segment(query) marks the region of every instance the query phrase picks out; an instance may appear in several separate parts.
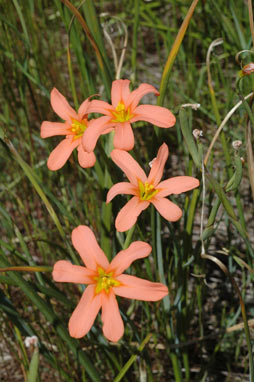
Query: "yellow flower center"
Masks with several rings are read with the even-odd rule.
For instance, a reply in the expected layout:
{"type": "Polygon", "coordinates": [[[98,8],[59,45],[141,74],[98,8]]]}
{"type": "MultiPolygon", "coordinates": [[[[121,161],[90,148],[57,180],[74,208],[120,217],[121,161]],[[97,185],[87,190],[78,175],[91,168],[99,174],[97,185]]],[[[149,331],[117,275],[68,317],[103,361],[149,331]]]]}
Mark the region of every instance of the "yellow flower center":
{"type": "Polygon", "coordinates": [[[133,116],[134,115],[130,114],[130,110],[128,107],[127,111],[124,104],[125,103],[119,102],[117,106],[114,111],[111,112],[114,118],[113,120],[112,118],[112,122],[125,122],[131,119],[133,116]]]}
{"type": "Polygon", "coordinates": [[[96,285],[95,292],[97,294],[101,292],[103,289],[108,294],[111,288],[112,287],[121,285],[119,281],[114,279],[113,276],[113,272],[107,273],[103,268],[99,267],[98,268],[97,270],[98,274],[99,275],[94,277],[94,281],[96,281],[96,285]]]}
{"type": "Polygon", "coordinates": [[[74,139],[76,139],[80,138],[83,134],[87,127],[87,119],[82,119],[81,121],[75,120],[77,119],[72,119],[72,123],[70,128],[70,132],[74,135],[74,139]]]}
{"type": "Polygon", "coordinates": [[[147,201],[149,200],[159,192],[159,190],[155,188],[152,184],[150,184],[147,182],[144,183],[140,181],[138,181],[139,187],[139,196],[141,200],[145,200],[147,201]]]}

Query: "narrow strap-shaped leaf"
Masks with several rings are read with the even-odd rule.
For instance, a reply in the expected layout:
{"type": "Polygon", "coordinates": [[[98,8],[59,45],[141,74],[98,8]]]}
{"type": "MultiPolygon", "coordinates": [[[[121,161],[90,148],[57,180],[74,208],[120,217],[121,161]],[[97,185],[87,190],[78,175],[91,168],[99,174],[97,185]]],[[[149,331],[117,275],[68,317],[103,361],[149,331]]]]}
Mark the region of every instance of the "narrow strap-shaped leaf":
{"type": "Polygon", "coordinates": [[[9,148],[15,159],[21,167],[35,189],[44,203],[61,236],[64,240],[69,250],[71,256],[73,260],[77,265],[79,263],[78,262],[77,258],[72,249],[66,240],[65,234],[62,226],[52,206],[44,192],[37,179],[36,175],[33,170],[22,158],[16,150],[15,148],[9,139],[5,138],[5,142],[9,148]]]}
{"type": "Polygon", "coordinates": [[[223,205],[227,213],[230,217],[236,221],[237,219],[236,215],[233,208],[226,195],[223,189],[219,183],[213,178],[211,174],[207,173],[206,176],[223,205]]]}
{"type": "Polygon", "coordinates": [[[105,86],[108,97],[110,96],[111,80],[110,72],[108,70],[105,64],[103,57],[97,44],[93,37],[89,28],[86,22],[79,11],[77,9],[69,0],[61,0],[70,10],[77,19],[81,25],[85,32],[95,52],[99,67],[100,71],[101,71],[105,86]]]}
{"type": "Polygon", "coordinates": [[[181,108],[179,112],[181,130],[184,138],[185,143],[192,158],[197,167],[201,167],[201,160],[200,155],[193,136],[191,126],[190,126],[188,117],[187,112],[184,108],[181,108]]]}
{"type": "Polygon", "coordinates": [[[160,95],[158,99],[158,103],[159,105],[163,105],[163,103],[165,96],[168,83],[169,77],[173,64],[178,52],[185,34],[190,22],[194,11],[198,3],[198,0],[193,0],[193,1],[181,26],[179,30],[173,45],[170,52],[165,66],[163,72],[160,85],[160,95]]]}
{"type": "Polygon", "coordinates": [[[35,382],[37,381],[39,366],[39,350],[37,345],[35,348],[30,362],[29,369],[27,376],[27,382],[35,382]]]}
{"type": "Polygon", "coordinates": [[[87,24],[96,42],[101,54],[102,55],[104,64],[111,79],[112,81],[114,77],[111,77],[111,72],[112,72],[110,63],[108,59],[107,54],[105,47],[105,44],[102,32],[102,29],[97,16],[96,11],[95,4],[94,0],[86,0],[83,6],[83,8],[87,24]]]}
{"type": "MultiPolygon", "coordinates": [[[[61,321],[54,312],[51,308],[48,303],[43,300],[37,293],[33,285],[25,281],[23,277],[15,272],[10,272],[9,277],[17,283],[19,287],[45,317],[49,323],[53,325],[55,330],[60,337],[65,341],[71,351],[76,354],[81,364],[85,367],[88,374],[93,382],[100,382],[100,378],[98,373],[93,364],[86,354],[78,349],[77,343],[74,339],[70,337],[68,332],[66,328],[62,325],[61,321]]],[[[6,258],[0,255],[0,267],[10,267],[11,265],[6,258]]]]}
{"type": "MultiPolygon", "coordinates": [[[[158,266],[160,281],[164,284],[166,285],[166,281],[164,272],[163,257],[162,249],[161,236],[161,220],[160,215],[156,210],[156,249],[158,266]]],[[[163,298],[163,304],[166,311],[169,311],[170,307],[170,300],[168,295],[163,298]]]]}

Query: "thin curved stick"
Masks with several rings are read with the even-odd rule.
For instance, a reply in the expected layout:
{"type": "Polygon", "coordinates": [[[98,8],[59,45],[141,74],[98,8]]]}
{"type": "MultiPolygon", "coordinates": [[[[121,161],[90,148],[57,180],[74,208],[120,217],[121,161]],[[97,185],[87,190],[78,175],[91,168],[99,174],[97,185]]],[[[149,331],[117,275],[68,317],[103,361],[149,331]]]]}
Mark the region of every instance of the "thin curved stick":
{"type": "Polygon", "coordinates": [[[219,45],[223,44],[223,42],[224,42],[222,38],[217,38],[219,39],[214,40],[210,45],[207,52],[206,61],[207,70],[208,78],[208,82],[209,88],[212,88],[213,90],[212,81],[210,67],[210,59],[211,53],[214,47],[218,46],[219,45]]]}
{"type": "Polygon", "coordinates": [[[254,52],[250,50],[246,49],[239,51],[235,56],[235,61],[238,63],[242,70],[242,63],[239,58],[242,53],[246,53],[247,52],[253,54],[254,52]]]}
{"type": "MultiPolygon", "coordinates": [[[[204,161],[204,165],[206,166],[211,152],[214,145],[220,133],[225,125],[237,109],[242,105],[243,101],[239,101],[229,112],[224,119],[217,130],[209,147],[206,155],[204,161]]],[[[253,96],[254,93],[252,92],[243,98],[246,100],[252,96],[253,96]]]]}
{"type": "Polygon", "coordinates": [[[124,43],[120,58],[119,63],[116,74],[116,79],[120,79],[120,73],[123,65],[124,57],[125,55],[128,42],[128,32],[125,24],[120,20],[120,22],[123,28],[125,36],[124,41],[124,43]]]}
{"type": "Polygon", "coordinates": [[[115,47],[109,33],[107,32],[106,28],[103,28],[103,31],[106,38],[111,48],[113,57],[114,64],[115,70],[116,73],[117,71],[118,65],[118,61],[115,47]]]}
{"type": "Polygon", "coordinates": [[[113,56],[115,71],[115,79],[120,79],[120,74],[122,67],[127,46],[128,40],[128,32],[126,26],[120,18],[116,17],[111,17],[116,20],[120,23],[122,28],[124,32],[124,38],[123,47],[119,61],[118,63],[118,60],[114,43],[107,30],[107,26],[104,27],[103,30],[105,36],[111,48],[113,56]]]}

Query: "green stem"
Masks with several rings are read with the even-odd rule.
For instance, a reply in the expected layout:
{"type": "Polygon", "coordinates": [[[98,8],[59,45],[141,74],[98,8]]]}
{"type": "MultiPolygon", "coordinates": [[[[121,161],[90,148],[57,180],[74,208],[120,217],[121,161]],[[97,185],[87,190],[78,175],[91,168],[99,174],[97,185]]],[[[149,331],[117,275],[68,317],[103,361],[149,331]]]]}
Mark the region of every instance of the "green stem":
{"type": "MultiPolygon", "coordinates": [[[[165,273],[164,275],[163,256],[162,252],[161,235],[161,224],[160,215],[156,210],[156,248],[158,265],[159,275],[160,281],[164,284],[166,284],[165,273]]],[[[170,300],[168,295],[163,299],[163,303],[165,311],[169,311],[170,307],[170,300]]]]}
{"type": "Polygon", "coordinates": [[[133,226],[128,232],[126,236],[126,237],[125,241],[123,245],[123,249],[129,248],[127,247],[129,246],[134,232],[136,225],[134,224],[133,226]]]}
{"type": "MultiPolygon", "coordinates": [[[[128,370],[135,361],[138,356],[136,353],[134,356],[133,354],[130,358],[126,363],[114,380],[113,382],[117,382],[121,381],[124,376],[128,370]]],[[[137,350],[138,350],[138,352],[144,351],[143,350],[145,346],[150,340],[152,336],[152,335],[150,332],[145,338],[140,345],[137,350]]]]}
{"type": "MultiPolygon", "coordinates": [[[[175,379],[175,382],[182,382],[182,376],[181,367],[179,363],[179,360],[177,356],[174,352],[170,352],[170,358],[172,363],[173,371],[175,379]]],[[[167,334],[168,338],[172,340],[173,338],[172,332],[170,326],[171,325],[167,325],[167,334]]]]}
{"type": "Polygon", "coordinates": [[[190,207],[189,207],[187,220],[186,227],[186,231],[188,235],[191,235],[194,218],[196,205],[197,203],[200,192],[200,190],[199,189],[195,189],[193,192],[192,198],[190,203],[190,207]]]}

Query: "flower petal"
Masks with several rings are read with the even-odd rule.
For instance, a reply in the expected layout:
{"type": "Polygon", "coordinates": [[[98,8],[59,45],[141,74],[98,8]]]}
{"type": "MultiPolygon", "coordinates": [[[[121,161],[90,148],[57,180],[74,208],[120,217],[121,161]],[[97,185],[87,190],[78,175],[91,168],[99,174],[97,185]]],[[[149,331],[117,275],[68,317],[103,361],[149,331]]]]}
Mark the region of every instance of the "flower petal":
{"type": "Polygon", "coordinates": [[[115,133],[113,143],[115,148],[117,149],[129,151],[133,149],[134,145],[134,136],[132,128],[129,122],[124,122],[126,123],[118,123],[115,128],[115,133]]]}
{"type": "Polygon", "coordinates": [[[90,284],[92,281],[92,277],[97,275],[96,274],[96,273],[82,266],[74,265],[70,262],[65,260],[60,260],[55,263],[52,274],[54,281],[61,282],[68,282],[86,284],[90,284]]]}
{"type": "Polygon", "coordinates": [[[65,139],[58,144],[56,148],[52,151],[48,159],[47,164],[48,168],[53,171],[55,171],[61,168],[66,162],[70,156],[73,150],[80,144],[80,140],[75,140],[73,141],[71,135],[70,137],[65,139]]]}
{"type": "Polygon", "coordinates": [[[60,116],[63,120],[71,122],[71,118],[78,119],[78,116],[74,109],[70,106],[65,97],[55,88],[51,91],[51,103],[52,107],[56,114],[60,116]]]}
{"type": "Polygon", "coordinates": [[[116,342],[123,336],[124,332],[124,325],[120,313],[117,301],[115,296],[112,290],[109,294],[103,293],[101,297],[102,301],[102,312],[101,317],[103,324],[103,333],[106,338],[112,342],[116,342]]]}
{"type": "Polygon", "coordinates": [[[89,285],[85,290],[80,300],[69,321],[69,332],[71,336],[76,338],[80,338],[87,334],[89,330],[90,330],[99,311],[101,306],[101,294],[95,294],[95,285],[89,285]]]}
{"type": "Polygon", "coordinates": [[[114,110],[113,106],[108,103],[104,101],[98,100],[92,100],[89,105],[88,113],[100,113],[111,117],[112,119],[112,115],[110,111],[110,110],[114,111],[114,110]]]}
{"type": "Polygon", "coordinates": [[[166,220],[174,222],[180,219],[182,215],[182,210],[175,204],[169,200],[165,198],[157,197],[158,193],[153,199],[152,197],[151,202],[155,207],[158,211],[166,220]]]}
{"type": "Polygon", "coordinates": [[[129,121],[132,123],[136,121],[146,121],[163,128],[168,128],[174,126],[176,121],[175,116],[167,109],[163,107],[152,105],[140,105],[134,110],[135,116],[129,121]]]}
{"type": "Polygon", "coordinates": [[[80,225],[72,231],[72,242],[75,248],[80,255],[83,261],[87,268],[91,269],[96,271],[99,264],[104,270],[108,267],[109,263],[107,257],[99,246],[97,242],[94,234],[88,226],[80,225]]]}
{"type": "Polygon", "coordinates": [[[161,182],[157,185],[157,189],[161,189],[160,190],[156,196],[163,197],[173,194],[178,194],[189,191],[190,190],[199,186],[199,180],[193,177],[187,176],[178,176],[163,181],[161,182]]]}
{"type": "Polygon", "coordinates": [[[67,135],[70,133],[68,129],[69,125],[70,124],[65,123],[57,122],[44,121],[41,126],[41,134],[40,132],[41,138],[47,138],[52,136],[63,135],[67,135]]]}
{"type": "Polygon", "coordinates": [[[138,180],[141,180],[144,184],[147,180],[147,178],[145,173],[134,158],[127,152],[122,150],[116,149],[114,149],[111,153],[111,157],[115,164],[121,168],[121,169],[125,174],[129,180],[133,185],[138,187],[138,180]]]}
{"type": "Polygon", "coordinates": [[[126,106],[126,108],[131,107],[131,111],[133,112],[138,104],[141,98],[147,94],[149,93],[153,93],[157,95],[158,97],[159,93],[158,90],[153,86],[145,83],[143,84],[141,84],[138,88],[131,92],[130,96],[127,101],[126,106]]]}
{"type": "Polygon", "coordinates": [[[86,114],[88,114],[89,111],[88,111],[90,103],[90,101],[88,97],[80,106],[78,112],[79,119],[81,119],[82,120],[86,114]]]}
{"type": "Polygon", "coordinates": [[[97,119],[95,119],[89,122],[89,124],[82,137],[82,145],[84,149],[86,152],[90,152],[94,151],[97,141],[100,136],[101,135],[109,132],[113,130],[112,125],[110,122],[111,118],[112,117],[104,116],[97,119]]]}
{"type": "Polygon", "coordinates": [[[127,194],[136,195],[137,193],[137,188],[130,183],[126,182],[121,182],[112,186],[108,192],[107,197],[106,203],[109,203],[116,195],[123,194],[127,194]]]}
{"type": "Polygon", "coordinates": [[[118,287],[113,287],[113,290],[116,295],[123,297],[145,301],[157,301],[165,297],[168,293],[168,288],[164,284],[153,282],[146,280],[134,276],[123,274],[119,276],[118,275],[117,280],[121,282],[122,285],[118,287]]]}
{"type": "Polygon", "coordinates": [[[107,272],[115,271],[114,272],[114,276],[118,276],[119,275],[131,265],[135,260],[146,257],[151,253],[152,247],[148,244],[144,242],[140,241],[136,241],[131,244],[127,249],[121,251],[114,257],[107,270],[107,272]]]}
{"type": "Polygon", "coordinates": [[[166,160],[167,160],[169,152],[168,147],[164,142],[159,149],[157,155],[157,157],[153,160],[152,165],[148,178],[148,183],[152,183],[155,187],[158,184],[162,177],[166,160]]]}
{"type": "Polygon", "coordinates": [[[88,168],[93,167],[96,161],[96,158],[94,152],[90,152],[90,153],[84,151],[84,150],[81,144],[78,147],[78,159],[80,166],[84,168],[88,168]]]}
{"type": "Polygon", "coordinates": [[[130,95],[129,87],[130,81],[126,79],[121,79],[113,81],[112,85],[111,94],[111,99],[113,107],[116,108],[119,102],[123,102],[125,105],[125,103],[128,99],[130,95]]]}
{"type": "Polygon", "coordinates": [[[117,231],[122,232],[123,232],[131,228],[136,222],[138,217],[142,211],[148,207],[149,203],[148,201],[142,201],[137,197],[135,196],[129,200],[125,206],[121,209],[116,218],[115,225],[117,231]]]}

